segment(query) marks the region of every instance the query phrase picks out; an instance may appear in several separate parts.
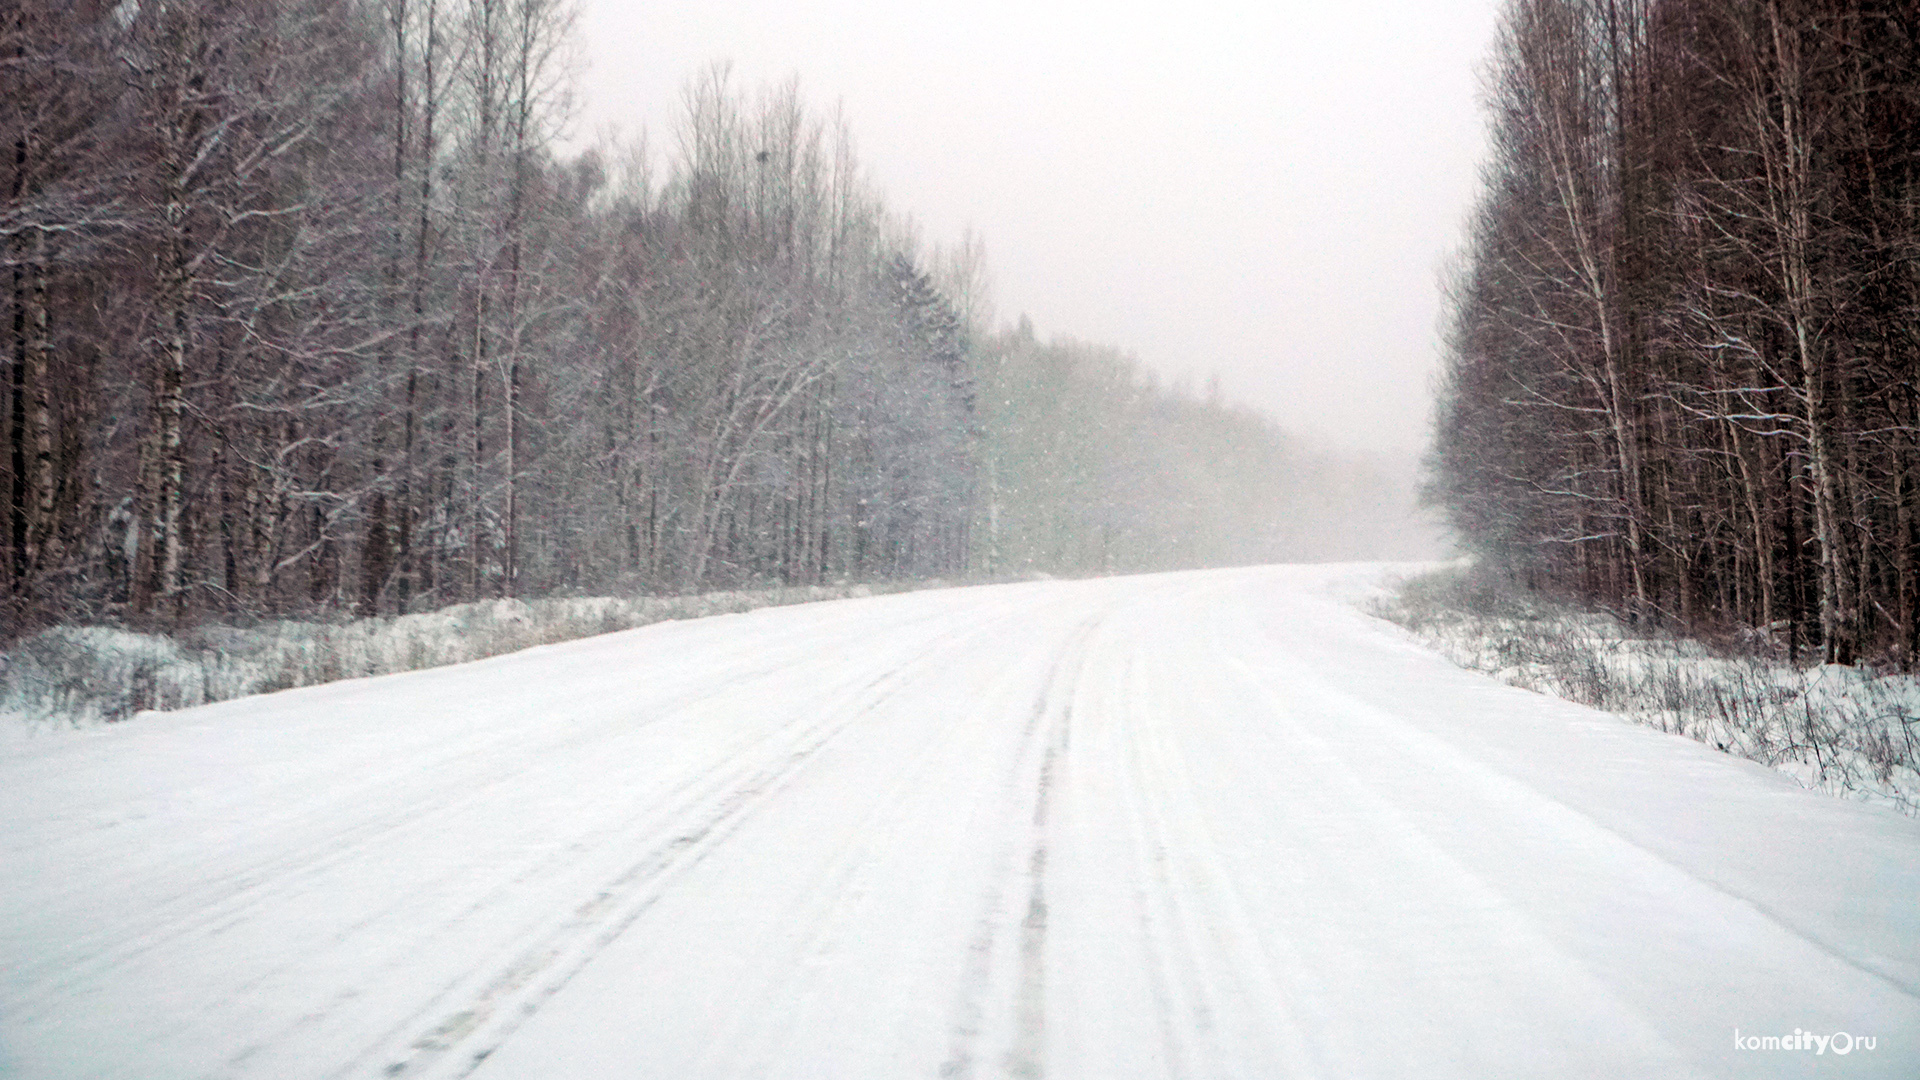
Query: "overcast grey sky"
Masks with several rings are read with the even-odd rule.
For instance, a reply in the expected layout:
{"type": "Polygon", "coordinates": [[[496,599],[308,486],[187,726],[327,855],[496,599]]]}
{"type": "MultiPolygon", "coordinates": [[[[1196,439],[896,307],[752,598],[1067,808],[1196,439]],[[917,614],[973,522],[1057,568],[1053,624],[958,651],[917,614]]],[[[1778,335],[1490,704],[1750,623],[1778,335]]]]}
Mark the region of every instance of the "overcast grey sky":
{"type": "Polygon", "coordinates": [[[582,135],[612,123],[668,148],[683,81],[713,59],[731,59],[743,88],[798,74],[805,96],[822,111],[843,103],[865,167],[894,210],[914,214],[927,241],[956,239],[969,225],[986,240],[1001,318],[1030,313],[1041,335],[1062,334],[1118,345],[1169,376],[1219,373],[1229,396],[1267,410],[1288,426],[1339,444],[1410,457],[1425,442],[1429,376],[1435,361],[1436,275],[1472,201],[1482,140],[1475,76],[1493,30],[1495,0],[1282,0],[1278,2],[873,4],[846,0],[723,0],[695,3],[581,0],[582,135]]]}

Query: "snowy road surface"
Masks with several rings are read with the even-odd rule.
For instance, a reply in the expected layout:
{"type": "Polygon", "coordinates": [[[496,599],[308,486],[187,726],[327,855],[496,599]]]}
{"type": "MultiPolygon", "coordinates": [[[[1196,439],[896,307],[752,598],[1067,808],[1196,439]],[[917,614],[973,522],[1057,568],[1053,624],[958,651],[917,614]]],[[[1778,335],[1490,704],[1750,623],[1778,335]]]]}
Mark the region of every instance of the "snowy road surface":
{"type": "Polygon", "coordinates": [[[0,1075],[26,1077],[925,1078],[929,1077],[1920,1077],[1920,822],[1798,789],[1790,779],[1689,742],[1456,670],[1345,603],[1384,571],[1336,567],[1256,569],[924,592],[666,624],[437,671],[350,682],[0,744],[0,1075]],[[1821,1036],[1804,1049],[1735,1049],[1737,1037],[1821,1036]]]}

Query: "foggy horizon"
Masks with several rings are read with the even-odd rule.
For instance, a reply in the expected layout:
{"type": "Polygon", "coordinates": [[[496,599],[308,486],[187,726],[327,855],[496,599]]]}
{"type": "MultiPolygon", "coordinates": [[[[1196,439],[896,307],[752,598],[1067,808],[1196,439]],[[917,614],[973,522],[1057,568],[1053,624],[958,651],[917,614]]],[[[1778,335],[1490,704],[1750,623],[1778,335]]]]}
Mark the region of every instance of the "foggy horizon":
{"type": "Polygon", "coordinates": [[[647,138],[656,171],[672,156],[685,83],[714,62],[730,65],[736,88],[749,92],[793,78],[814,109],[843,108],[863,170],[896,213],[913,218],[926,245],[952,245],[970,230],[984,242],[998,323],[1029,315],[1039,335],[1099,343],[1134,355],[1165,382],[1202,388],[1217,375],[1226,399],[1260,409],[1310,446],[1366,454],[1409,474],[1429,441],[1430,379],[1437,368],[1440,274],[1472,206],[1483,143],[1476,75],[1491,41],[1495,5],[1485,0],[1434,5],[1391,0],[1342,6],[1209,4],[1175,19],[1146,9],[985,4],[930,13],[869,13],[850,3],[792,9],[764,2],[665,12],[604,0],[581,0],[579,97],[567,144],[583,150],[608,133],[647,138]]]}

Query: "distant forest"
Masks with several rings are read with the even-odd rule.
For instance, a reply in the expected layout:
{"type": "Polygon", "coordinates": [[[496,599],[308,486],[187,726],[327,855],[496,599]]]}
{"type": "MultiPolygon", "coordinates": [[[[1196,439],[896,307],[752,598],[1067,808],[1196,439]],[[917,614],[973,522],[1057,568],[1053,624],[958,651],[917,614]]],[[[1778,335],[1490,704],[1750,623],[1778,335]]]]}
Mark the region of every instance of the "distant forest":
{"type": "Polygon", "coordinates": [[[979,244],[927,248],[861,179],[845,123],[810,110],[793,84],[743,93],[719,65],[692,79],[662,175],[642,142],[567,154],[569,7],[553,0],[14,0],[0,8],[0,322],[7,341],[1,396],[0,638],[57,620],[116,620],[157,627],[193,619],[395,613],[480,598],[576,592],[683,592],[763,584],[1135,570],[1372,553],[1373,538],[1398,525],[1394,484],[1369,466],[1306,454],[1260,415],[1190,391],[1162,389],[1114,350],[991,327],[979,244]]]}
{"type": "Polygon", "coordinates": [[[1911,667],[1920,636],[1920,144],[1920,5],[1904,0],[1510,0],[1488,77],[1492,154],[1466,254],[1451,283],[1451,331],[1430,491],[1471,549],[1546,588],[1613,607],[1630,618],[1701,631],[1766,627],[1797,653],[1804,646],[1829,663],[1886,658],[1911,667]]]}

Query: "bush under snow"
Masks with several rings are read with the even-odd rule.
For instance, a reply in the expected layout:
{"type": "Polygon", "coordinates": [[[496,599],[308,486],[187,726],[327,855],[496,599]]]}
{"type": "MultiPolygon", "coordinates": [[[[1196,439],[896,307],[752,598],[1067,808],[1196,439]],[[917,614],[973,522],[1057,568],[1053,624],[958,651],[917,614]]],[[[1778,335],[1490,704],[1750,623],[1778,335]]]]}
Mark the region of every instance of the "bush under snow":
{"type": "Polygon", "coordinates": [[[1888,803],[1910,814],[1920,814],[1920,677],[1833,665],[1802,668],[1788,663],[1763,632],[1749,632],[1717,649],[1688,639],[1635,631],[1609,614],[1579,610],[1520,591],[1493,574],[1470,567],[1454,567],[1406,580],[1395,595],[1376,602],[1375,613],[1398,623],[1456,663],[1515,685],[1613,712],[1788,772],[1806,784],[1836,794],[1888,803]]]}
{"type": "Polygon", "coordinates": [[[471,661],[528,648],[660,622],[889,591],[887,586],[800,587],[669,597],[498,600],[463,604],[428,613],[336,623],[274,622],[247,628],[207,625],[166,637],[107,627],[57,627],[26,638],[0,658],[0,714],[15,714],[33,723],[80,724],[127,719],[142,710],[169,710],[341,679],[381,675],[471,661]]]}

